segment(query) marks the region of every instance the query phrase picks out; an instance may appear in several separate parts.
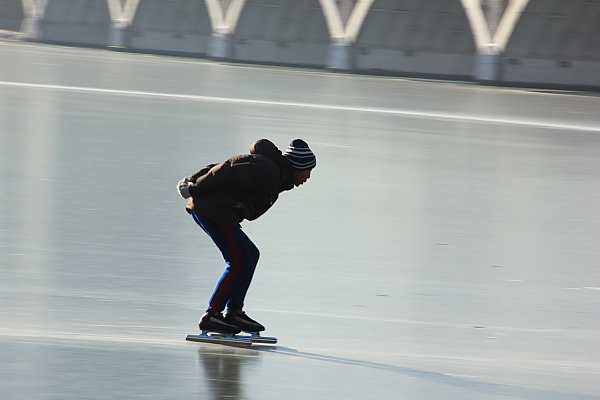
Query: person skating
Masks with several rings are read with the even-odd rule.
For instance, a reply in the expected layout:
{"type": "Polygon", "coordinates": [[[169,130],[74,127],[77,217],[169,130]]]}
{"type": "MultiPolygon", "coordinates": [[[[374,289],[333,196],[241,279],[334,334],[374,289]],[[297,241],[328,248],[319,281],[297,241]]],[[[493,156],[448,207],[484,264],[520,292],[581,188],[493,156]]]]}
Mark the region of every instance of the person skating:
{"type": "Polygon", "coordinates": [[[200,330],[226,333],[253,332],[260,332],[265,330],[264,326],[250,318],[243,310],[244,300],[259,259],[259,250],[242,230],[240,224],[245,219],[251,221],[261,216],[276,202],[280,193],[302,185],[310,178],[312,169],[316,166],[316,158],[306,142],[301,139],[293,140],[283,154],[270,140],[260,139],[251,145],[250,154],[235,156],[221,163],[208,165],[192,175],[179,181],[176,188],[183,199],[189,199],[186,208],[196,223],[208,234],[221,252],[226,263],[226,267],[209,300],[208,308],[201,318],[199,324],[200,330]],[[226,315],[221,314],[227,308],[226,315]]]}

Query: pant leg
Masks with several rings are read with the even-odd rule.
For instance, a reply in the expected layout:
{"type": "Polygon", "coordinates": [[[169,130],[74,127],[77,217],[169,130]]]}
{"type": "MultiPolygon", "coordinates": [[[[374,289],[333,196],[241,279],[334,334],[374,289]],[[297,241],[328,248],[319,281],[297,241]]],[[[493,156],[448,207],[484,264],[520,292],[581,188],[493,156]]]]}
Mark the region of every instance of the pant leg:
{"type": "Polygon", "coordinates": [[[232,309],[242,309],[244,305],[244,300],[252,280],[259,258],[260,253],[258,249],[242,230],[240,229],[239,233],[244,236],[244,243],[245,243],[248,267],[244,268],[238,280],[238,283],[232,292],[229,300],[227,304],[227,308],[232,309]]]}
{"type": "Polygon", "coordinates": [[[240,224],[217,221],[192,211],[191,215],[198,224],[211,238],[220,250],[227,265],[210,299],[208,308],[220,312],[226,307],[239,309],[243,307],[246,294],[251,282],[259,257],[259,251],[253,243],[241,229],[240,224]]]}

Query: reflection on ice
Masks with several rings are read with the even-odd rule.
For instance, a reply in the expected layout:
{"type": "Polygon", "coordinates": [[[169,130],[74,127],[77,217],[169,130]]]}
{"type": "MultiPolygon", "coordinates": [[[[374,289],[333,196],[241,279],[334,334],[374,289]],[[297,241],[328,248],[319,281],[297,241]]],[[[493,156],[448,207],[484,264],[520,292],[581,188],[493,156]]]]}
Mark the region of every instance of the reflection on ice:
{"type": "Polygon", "coordinates": [[[198,363],[205,379],[210,387],[211,398],[215,400],[232,399],[237,400],[249,397],[244,392],[244,373],[247,368],[256,368],[256,364],[260,362],[261,351],[228,347],[224,345],[199,345],[198,354],[198,363]]]}

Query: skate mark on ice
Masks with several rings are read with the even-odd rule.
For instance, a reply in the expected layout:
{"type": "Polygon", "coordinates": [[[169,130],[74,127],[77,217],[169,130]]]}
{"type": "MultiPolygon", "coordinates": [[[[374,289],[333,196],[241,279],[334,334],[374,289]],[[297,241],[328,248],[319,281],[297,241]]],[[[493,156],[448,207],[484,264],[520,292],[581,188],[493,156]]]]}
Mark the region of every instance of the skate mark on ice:
{"type": "Polygon", "coordinates": [[[256,348],[256,351],[275,353],[290,356],[339,364],[356,366],[399,373],[405,375],[438,383],[486,394],[504,396],[526,400],[562,400],[566,399],[573,400],[600,400],[600,396],[562,392],[485,382],[480,382],[437,372],[409,368],[387,364],[330,356],[299,351],[295,349],[278,346],[274,347],[262,348],[256,348]]]}

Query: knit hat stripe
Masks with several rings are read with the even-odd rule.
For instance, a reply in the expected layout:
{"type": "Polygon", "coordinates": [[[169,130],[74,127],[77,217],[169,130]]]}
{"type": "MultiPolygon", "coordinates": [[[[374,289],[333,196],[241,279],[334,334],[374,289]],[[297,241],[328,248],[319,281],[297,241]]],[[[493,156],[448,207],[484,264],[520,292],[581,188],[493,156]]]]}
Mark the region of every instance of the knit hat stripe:
{"type": "Polygon", "coordinates": [[[295,161],[294,159],[288,157],[288,159],[291,163],[294,169],[299,170],[306,170],[314,168],[316,165],[316,161],[315,159],[311,159],[304,162],[295,161]]]}
{"type": "Polygon", "coordinates": [[[313,153],[309,148],[295,147],[290,145],[286,150],[286,153],[299,153],[304,154],[313,155],[313,153]]]}
{"type": "Polygon", "coordinates": [[[296,139],[291,142],[289,146],[286,150],[283,155],[289,160],[293,168],[297,170],[308,170],[314,168],[316,165],[316,158],[314,154],[310,149],[307,143],[300,139],[296,139]]]}
{"type": "Polygon", "coordinates": [[[295,150],[291,151],[289,149],[287,150],[286,150],[285,154],[290,155],[301,158],[314,158],[314,154],[309,150],[308,152],[304,151],[299,151],[295,150]]]}

